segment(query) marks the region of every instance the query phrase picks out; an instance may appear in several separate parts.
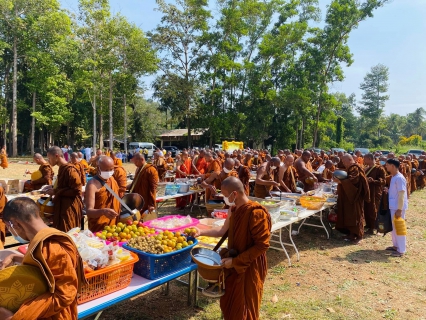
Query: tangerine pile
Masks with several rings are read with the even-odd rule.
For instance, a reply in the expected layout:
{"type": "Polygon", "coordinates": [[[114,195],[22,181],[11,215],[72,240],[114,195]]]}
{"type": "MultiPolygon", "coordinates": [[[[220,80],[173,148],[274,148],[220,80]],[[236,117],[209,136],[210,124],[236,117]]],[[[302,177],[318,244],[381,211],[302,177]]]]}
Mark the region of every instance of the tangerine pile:
{"type": "Polygon", "coordinates": [[[162,254],[180,250],[189,246],[193,244],[193,241],[187,239],[184,233],[176,232],[175,233],[166,230],[159,233],[157,235],[143,236],[133,238],[128,241],[128,246],[132,247],[139,250],[149,253],[158,254],[162,254]]]}
{"type": "Polygon", "coordinates": [[[113,241],[126,242],[131,239],[136,237],[150,235],[155,233],[155,229],[150,228],[143,226],[142,222],[129,220],[126,224],[120,222],[116,225],[109,226],[105,226],[104,230],[96,233],[96,236],[103,240],[113,241]]]}

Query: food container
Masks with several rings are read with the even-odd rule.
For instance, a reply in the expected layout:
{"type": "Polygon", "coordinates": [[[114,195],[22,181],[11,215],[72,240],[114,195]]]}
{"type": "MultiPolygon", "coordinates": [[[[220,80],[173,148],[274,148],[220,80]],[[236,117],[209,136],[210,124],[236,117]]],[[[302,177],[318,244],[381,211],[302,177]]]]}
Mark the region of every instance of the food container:
{"type": "Polygon", "coordinates": [[[186,183],[179,183],[175,184],[180,187],[179,188],[178,193],[185,193],[189,192],[190,185],[186,183]]]}
{"type": "Polygon", "coordinates": [[[127,245],[123,245],[124,248],[138,255],[139,260],[134,267],[134,273],[144,278],[152,280],[160,278],[172,273],[174,273],[187,267],[191,264],[191,257],[190,253],[192,248],[198,244],[197,239],[188,238],[193,241],[193,244],[179,250],[163,254],[151,254],[138,250],[127,245]]]}
{"type": "Polygon", "coordinates": [[[317,210],[321,209],[326,201],[326,199],[325,197],[313,196],[307,196],[305,195],[300,197],[301,206],[309,210],[317,210]]]}
{"type": "Polygon", "coordinates": [[[144,222],[143,225],[149,228],[152,228],[158,230],[163,230],[163,231],[167,230],[173,232],[179,231],[188,228],[195,226],[199,224],[199,220],[191,217],[191,222],[187,224],[173,228],[165,228],[152,226],[155,221],[164,221],[175,218],[186,218],[183,216],[177,215],[171,216],[167,216],[144,222]]]}
{"type": "Polygon", "coordinates": [[[213,223],[217,220],[216,219],[210,218],[204,218],[199,220],[200,223],[197,226],[197,228],[202,229],[211,229],[213,227],[213,223]]]}
{"type": "Polygon", "coordinates": [[[165,196],[169,196],[176,195],[179,191],[179,185],[173,184],[167,184],[165,187],[165,196]]]}
{"type": "Polygon", "coordinates": [[[280,214],[281,205],[281,201],[277,200],[269,199],[265,199],[253,197],[247,197],[251,200],[257,202],[266,208],[269,213],[271,216],[272,222],[275,223],[278,221],[280,214]]]}

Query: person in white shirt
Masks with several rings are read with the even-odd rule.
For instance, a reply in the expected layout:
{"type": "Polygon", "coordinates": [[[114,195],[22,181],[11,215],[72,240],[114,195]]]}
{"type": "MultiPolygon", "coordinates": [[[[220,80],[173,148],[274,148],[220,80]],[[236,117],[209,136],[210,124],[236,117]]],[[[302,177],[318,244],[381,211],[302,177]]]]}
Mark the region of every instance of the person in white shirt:
{"type": "Polygon", "coordinates": [[[90,147],[88,147],[84,149],[85,156],[87,161],[90,161],[91,157],[91,152],[92,152],[90,147]]]}
{"type": "Polygon", "coordinates": [[[388,159],[386,163],[386,169],[392,176],[390,184],[388,191],[389,201],[389,208],[391,213],[391,217],[393,229],[392,234],[391,232],[392,238],[393,246],[385,249],[388,250],[393,251],[392,256],[395,257],[400,257],[404,255],[406,251],[406,236],[400,236],[396,234],[396,229],[394,223],[394,217],[406,219],[405,218],[406,211],[408,207],[406,180],[402,174],[399,171],[400,162],[395,159],[388,159]]]}

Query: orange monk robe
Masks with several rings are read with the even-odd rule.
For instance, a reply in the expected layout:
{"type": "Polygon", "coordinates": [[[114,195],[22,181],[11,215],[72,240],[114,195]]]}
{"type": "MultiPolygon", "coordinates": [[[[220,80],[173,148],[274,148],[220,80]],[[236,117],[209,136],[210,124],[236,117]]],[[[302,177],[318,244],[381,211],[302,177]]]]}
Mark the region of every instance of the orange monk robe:
{"type": "Polygon", "coordinates": [[[363,166],[364,162],[363,158],[359,156],[358,158],[357,156],[357,161],[356,162],[361,166],[363,166]]]}
{"type": "Polygon", "coordinates": [[[337,168],[340,170],[345,170],[346,172],[346,168],[344,164],[343,163],[342,159],[341,158],[338,164],[337,163],[337,168]]]}
{"type": "Polygon", "coordinates": [[[158,175],[160,180],[163,180],[166,172],[167,170],[167,166],[165,161],[164,158],[160,157],[158,159],[154,160],[153,164],[157,171],[158,171],[158,175]]]}
{"type": "Polygon", "coordinates": [[[67,232],[73,228],[80,226],[82,216],[83,204],[81,196],[81,189],[82,185],[81,181],[80,174],[73,164],[67,163],[59,167],[57,179],[57,186],[55,189],[55,196],[53,200],[54,204],[53,227],[62,231],[67,232]]]}
{"type": "Polygon", "coordinates": [[[364,202],[364,211],[366,226],[371,229],[376,229],[376,223],[378,210],[380,209],[380,203],[382,196],[383,189],[386,183],[386,172],[381,165],[376,165],[371,169],[365,169],[367,179],[368,178],[372,178],[373,180],[372,182],[368,182],[370,193],[370,202],[364,202]]]}
{"type": "Polygon", "coordinates": [[[342,182],[338,184],[337,195],[338,193],[337,206],[337,218],[336,229],[345,233],[349,233],[356,236],[358,239],[362,239],[364,232],[364,202],[370,202],[370,196],[368,184],[364,171],[358,164],[353,164],[347,169],[348,178],[340,181],[342,182]]]}
{"type": "Polygon", "coordinates": [[[257,157],[259,158],[253,158],[252,163],[252,165],[257,166],[261,165],[263,162],[261,157],[257,157]]]}
{"type": "MultiPolygon", "coordinates": [[[[412,193],[417,190],[417,179],[418,173],[416,172],[415,174],[411,174],[411,193],[412,193]]],[[[411,163],[412,168],[417,170],[419,167],[419,162],[415,159],[413,159],[411,163]]]]}
{"type": "Polygon", "coordinates": [[[402,163],[402,165],[404,168],[404,173],[401,172],[404,176],[406,180],[407,195],[408,197],[411,193],[411,172],[412,166],[410,161],[406,160],[405,159],[402,163]]]}
{"type": "Polygon", "coordinates": [[[122,165],[122,160],[117,158],[116,158],[114,159],[113,159],[115,167],[116,166],[122,166],[123,164],[122,165]]]}
{"type": "MultiPolygon", "coordinates": [[[[95,200],[94,209],[110,208],[119,214],[120,212],[120,203],[104,186],[98,190],[95,194],[95,200]]],[[[94,233],[103,230],[105,226],[117,225],[118,221],[118,218],[110,219],[104,216],[94,218],[88,217],[88,229],[94,233]]],[[[115,193],[119,194],[119,187],[115,179],[112,177],[105,182],[115,193]]]]}
{"type": "Polygon", "coordinates": [[[253,163],[253,159],[251,157],[249,160],[245,159],[242,161],[242,163],[245,167],[246,166],[250,168],[251,167],[253,163]]]}
{"type": "MultiPolygon", "coordinates": [[[[224,171],[220,172],[220,173],[217,177],[211,184],[217,189],[221,189],[221,185],[223,181],[224,180],[229,177],[234,177],[238,178],[238,173],[234,170],[230,171],[232,172],[226,173],[224,171]]],[[[206,189],[206,198],[207,200],[211,200],[214,198],[212,198],[210,189],[206,189]]]]}
{"type": "Polygon", "coordinates": [[[4,169],[8,168],[8,163],[7,154],[2,150],[0,154],[0,166],[4,169]]]}
{"type": "Polygon", "coordinates": [[[422,158],[419,162],[419,166],[418,168],[423,174],[420,173],[417,177],[417,186],[419,189],[423,189],[425,187],[426,183],[426,174],[425,176],[426,168],[426,160],[425,162],[422,158]]]}
{"type": "Polygon", "coordinates": [[[318,158],[314,158],[311,164],[312,166],[313,171],[315,171],[322,165],[323,161],[323,159],[319,157],[318,158]]]}
{"type": "MultiPolygon", "coordinates": [[[[195,164],[196,169],[197,169],[200,174],[205,174],[207,170],[208,165],[204,157],[202,159],[199,155],[195,164]]],[[[194,172],[192,173],[196,173],[198,172],[194,172]]]]}
{"type": "Polygon", "coordinates": [[[39,169],[37,170],[41,172],[42,176],[41,178],[30,182],[31,183],[25,183],[25,189],[28,190],[37,190],[41,189],[44,185],[51,185],[53,180],[54,172],[52,167],[49,163],[45,163],[45,164],[40,165],[39,169]]]}
{"type": "Polygon", "coordinates": [[[306,168],[311,172],[313,172],[314,171],[312,165],[312,164],[309,160],[306,164],[306,168]]]}
{"type": "Polygon", "coordinates": [[[122,198],[125,194],[127,186],[127,174],[125,169],[121,166],[114,166],[114,172],[113,177],[116,181],[119,189],[117,193],[122,198]]]}
{"type": "Polygon", "coordinates": [[[80,162],[78,162],[74,164],[75,167],[80,174],[80,177],[82,185],[85,186],[86,184],[86,175],[83,165],[82,166],[80,162]]]}
{"type": "Polygon", "coordinates": [[[144,201],[144,205],[141,211],[143,213],[150,207],[156,207],[156,199],[157,187],[159,180],[158,172],[153,165],[147,163],[143,167],[136,169],[135,177],[130,187],[130,192],[134,192],[139,194],[143,197],[144,201]]]}
{"type": "Polygon", "coordinates": [[[81,159],[81,160],[80,162],[84,169],[87,170],[89,166],[89,165],[85,159],[81,159]]]}
{"type": "Polygon", "coordinates": [[[329,156],[326,154],[325,154],[322,156],[323,155],[319,156],[322,158],[323,162],[323,163],[327,161],[328,159],[329,161],[329,156]]]}
{"type": "Polygon", "coordinates": [[[4,208],[7,202],[7,199],[3,188],[0,185],[0,249],[3,249],[4,247],[5,240],[6,236],[6,226],[2,219],[3,213],[4,208]]]}
{"type": "Polygon", "coordinates": [[[168,157],[166,160],[166,163],[169,164],[174,164],[174,159],[172,157],[168,157]]]}
{"type": "Polygon", "coordinates": [[[248,167],[241,165],[240,166],[236,171],[237,171],[239,180],[243,183],[245,193],[248,197],[250,193],[250,170],[248,167]]]}
{"type": "MultiPolygon", "coordinates": [[[[272,185],[268,186],[266,185],[262,185],[255,183],[254,192],[255,197],[259,198],[263,198],[263,199],[270,196],[270,191],[271,191],[273,187],[272,185]]],[[[265,171],[265,172],[261,179],[264,180],[269,181],[273,181],[274,179],[274,175],[269,173],[265,171]]]]}
{"type": "Polygon", "coordinates": [[[286,156],[284,155],[280,155],[282,156],[279,156],[280,161],[283,162],[285,161],[286,156]]]}
{"type": "MultiPolygon", "coordinates": [[[[214,159],[208,163],[208,166],[206,171],[205,178],[206,180],[212,173],[220,174],[222,167],[219,160],[215,159],[214,159]]],[[[211,193],[210,189],[207,188],[205,191],[205,196],[206,200],[211,200],[211,193]]]]}
{"type": "MultiPolygon", "coordinates": [[[[296,192],[296,183],[298,178],[297,171],[294,166],[290,166],[292,167],[287,167],[286,171],[284,172],[283,179],[284,184],[294,193],[296,192]]],[[[287,192],[281,187],[283,186],[280,186],[280,190],[284,192],[287,192]]]]}
{"type": "Polygon", "coordinates": [[[333,164],[332,167],[330,169],[326,168],[324,168],[324,169],[321,175],[322,175],[323,178],[327,180],[331,180],[333,176],[333,174],[336,169],[336,168],[333,164]]]}
{"type": "MultiPolygon", "coordinates": [[[[188,157],[183,163],[182,161],[178,169],[186,174],[186,176],[179,173],[180,172],[176,172],[176,178],[184,178],[188,175],[192,174],[191,173],[192,160],[188,157]]],[[[184,208],[191,200],[191,196],[184,196],[186,197],[182,197],[176,198],[176,208],[184,208]]]]}
{"type": "Polygon", "coordinates": [[[232,268],[225,271],[226,278],[225,283],[225,294],[220,299],[220,305],[225,320],[252,320],[259,319],[259,313],[263,292],[263,287],[267,273],[267,265],[266,252],[270,245],[269,241],[271,233],[271,219],[269,214],[265,208],[256,202],[249,201],[248,203],[243,205],[236,209],[232,208],[232,213],[230,217],[230,228],[228,240],[228,248],[238,251],[238,256],[232,259],[232,268]]]}
{"type": "Polygon", "coordinates": [[[52,228],[45,228],[38,232],[34,238],[29,244],[27,252],[23,260],[23,264],[34,266],[40,268],[46,279],[49,289],[47,292],[37,297],[24,302],[12,318],[14,320],[33,319],[59,320],[72,320],[77,319],[78,315],[77,306],[77,298],[78,286],[85,283],[82,261],[73,240],[65,234],[52,228]]]}

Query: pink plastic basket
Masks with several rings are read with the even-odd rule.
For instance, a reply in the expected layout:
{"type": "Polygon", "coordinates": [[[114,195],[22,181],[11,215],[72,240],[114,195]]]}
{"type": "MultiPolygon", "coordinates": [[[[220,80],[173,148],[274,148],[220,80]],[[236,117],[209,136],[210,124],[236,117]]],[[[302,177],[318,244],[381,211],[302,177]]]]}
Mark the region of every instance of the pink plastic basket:
{"type": "Polygon", "coordinates": [[[184,216],[176,215],[170,215],[172,216],[167,216],[148,221],[142,224],[144,225],[144,226],[158,230],[167,230],[173,232],[179,231],[184,229],[187,228],[195,226],[199,224],[199,220],[191,217],[192,221],[191,223],[179,227],[173,228],[163,228],[151,226],[152,222],[155,221],[163,221],[168,220],[172,218],[185,218],[184,216]]]}

